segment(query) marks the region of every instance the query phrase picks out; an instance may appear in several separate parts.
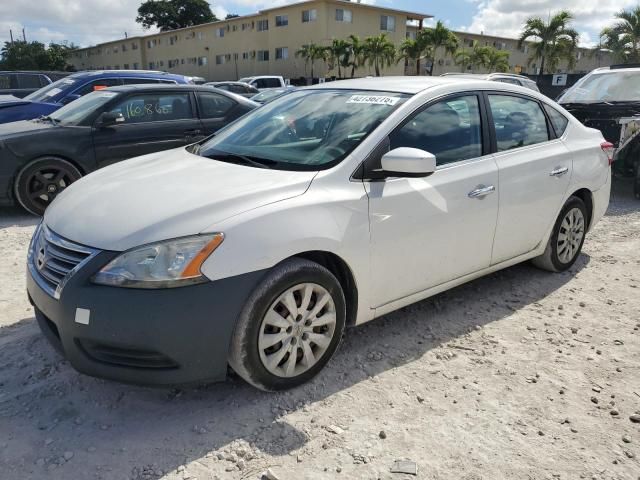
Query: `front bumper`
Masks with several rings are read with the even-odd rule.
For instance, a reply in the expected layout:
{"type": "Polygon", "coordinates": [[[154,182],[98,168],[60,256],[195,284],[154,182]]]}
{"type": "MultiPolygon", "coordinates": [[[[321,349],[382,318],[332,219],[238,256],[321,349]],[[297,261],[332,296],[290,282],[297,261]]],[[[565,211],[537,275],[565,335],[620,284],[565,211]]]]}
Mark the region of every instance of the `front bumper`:
{"type": "Polygon", "coordinates": [[[222,380],[226,378],[228,350],[236,320],[248,296],[265,272],[254,272],[217,281],[171,289],[146,290],[110,287],[91,284],[90,277],[119,253],[113,252],[101,252],[68,279],[58,301],[43,290],[33,277],[31,271],[27,269],[27,288],[30,300],[34,306],[36,318],[43,333],[56,349],[61,352],[78,371],[90,375],[130,383],[152,385],[169,385],[222,380]]]}

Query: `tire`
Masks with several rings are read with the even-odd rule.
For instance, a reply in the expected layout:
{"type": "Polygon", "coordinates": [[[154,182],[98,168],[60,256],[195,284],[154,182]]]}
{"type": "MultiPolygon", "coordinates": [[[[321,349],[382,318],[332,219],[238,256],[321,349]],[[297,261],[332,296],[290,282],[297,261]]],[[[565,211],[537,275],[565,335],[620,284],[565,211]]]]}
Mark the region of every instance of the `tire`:
{"type": "Polygon", "coordinates": [[[567,200],[556,221],[546,249],[542,255],[533,259],[532,263],[539,268],[553,272],[561,272],[570,268],[578,258],[585,240],[588,218],[586,206],[580,198],[573,196],[567,200]]]}
{"type": "Polygon", "coordinates": [[[640,161],[636,161],[635,163],[634,170],[634,184],[633,191],[634,197],[638,200],[640,200],[640,161]]]}
{"type": "Polygon", "coordinates": [[[240,314],[232,338],[229,356],[229,365],[238,375],[256,388],[267,391],[279,391],[296,387],[312,379],[325,366],[337,349],[344,332],[346,315],[345,297],[339,282],[329,270],[319,264],[299,258],[292,258],[277,265],[253,291],[240,314]],[[292,309],[296,310],[296,319],[290,314],[292,309]],[[320,309],[314,313],[316,306],[320,309]]]}
{"type": "Polygon", "coordinates": [[[15,197],[20,205],[29,212],[35,215],[41,216],[49,204],[69,185],[82,177],[82,173],[73,164],[66,160],[55,157],[46,157],[29,163],[17,175],[14,186],[15,197]]]}

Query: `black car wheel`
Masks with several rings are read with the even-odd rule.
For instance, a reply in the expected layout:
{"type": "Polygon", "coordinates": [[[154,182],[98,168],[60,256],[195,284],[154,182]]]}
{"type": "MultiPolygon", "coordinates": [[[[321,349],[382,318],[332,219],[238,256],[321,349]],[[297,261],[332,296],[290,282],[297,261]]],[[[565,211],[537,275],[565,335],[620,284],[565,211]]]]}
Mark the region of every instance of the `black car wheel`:
{"type": "Polygon", "coordinates": [[[16,177],[15,186],[16,199],[23,208],[34,215],[42,215],[49,204],[67,187],[72,183],[81,178],[82,174],[73,164],[63,159],[52,157],[47,157],[35,161],[24,167],[16,177]]]}

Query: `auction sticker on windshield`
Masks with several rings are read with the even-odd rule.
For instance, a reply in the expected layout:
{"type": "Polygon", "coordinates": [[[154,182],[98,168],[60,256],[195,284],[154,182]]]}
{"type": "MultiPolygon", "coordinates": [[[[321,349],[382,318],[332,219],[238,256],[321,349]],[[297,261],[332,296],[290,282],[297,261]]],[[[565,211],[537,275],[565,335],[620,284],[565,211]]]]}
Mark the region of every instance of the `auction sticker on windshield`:
{"type": "Polygon", "coordinates": [[[352,95],[346,103],[351,104],[365,104],[386,105],[393,106],[401,100],[397,97],[384,96],[366,95],[352,95]]]}

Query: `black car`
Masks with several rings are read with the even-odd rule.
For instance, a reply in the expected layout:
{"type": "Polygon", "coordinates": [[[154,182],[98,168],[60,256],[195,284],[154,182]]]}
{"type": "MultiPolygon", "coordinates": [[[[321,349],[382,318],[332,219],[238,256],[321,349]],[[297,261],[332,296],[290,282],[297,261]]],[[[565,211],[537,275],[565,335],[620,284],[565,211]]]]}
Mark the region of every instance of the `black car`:
{"type": "Polygon", "coordinates": [[[63,72],[45,72],[23,71],[0,71],[0,95],[11,95],[18,98],[22,98],[47,85],[70,74],[63,72]]]}
{"type": "Polygon", "coordinates": [[[113,87],[91,93],[63,107],[49,115],[33,120],[16,122],[0,125],[0,206],[18,203],[31,213],[42,214],[47,206],[62,190],[82,176],[107,165],[133,157],[191,144],[201,140],[259,105],[238,95],[203,86],[189,85],[159,85],[155,84],[113,87]]]}
{"type": "Polygon", "coordinates": [[[607,141],[611,142],[617,150],[614,168],[620,173],[634,177],[634,195],[640,200],[640,128],[640,65],[615,65],[610,67],[596,69],[588,74],[558,98],[558,102],[585,125],[600,130],[607,141]]]}

